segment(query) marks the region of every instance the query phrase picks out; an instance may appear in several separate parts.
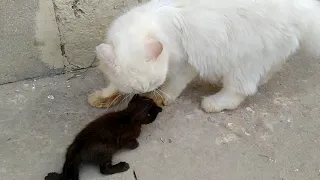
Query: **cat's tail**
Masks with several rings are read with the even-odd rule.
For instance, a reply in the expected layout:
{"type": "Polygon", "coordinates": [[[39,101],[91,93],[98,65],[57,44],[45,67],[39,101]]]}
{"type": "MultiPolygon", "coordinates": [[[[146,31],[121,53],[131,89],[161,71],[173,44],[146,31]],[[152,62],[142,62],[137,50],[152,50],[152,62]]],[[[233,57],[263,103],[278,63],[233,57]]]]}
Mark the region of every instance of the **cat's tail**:
{"type": "Polygon", "coordinates": [[[79,168],[81,161],[80,147],[79,147],[74,143],[73,143],[68,147],[62,173],[60,175],[60,179],[58,180],[70,180],[70,179],[74,180],[78,180],[79,178],[79,168]]]}

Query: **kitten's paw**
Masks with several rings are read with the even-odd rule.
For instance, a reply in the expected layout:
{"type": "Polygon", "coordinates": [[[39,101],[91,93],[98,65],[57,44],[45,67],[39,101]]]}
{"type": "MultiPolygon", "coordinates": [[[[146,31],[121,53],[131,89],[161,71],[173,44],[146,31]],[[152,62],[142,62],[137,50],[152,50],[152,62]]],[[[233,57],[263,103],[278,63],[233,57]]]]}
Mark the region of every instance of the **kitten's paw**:
{"type": "Polygon", "coordinates": [[[132,149],[131,150],[135,149],[139,147],[139,142],[136,140],[131,140],[133,141],[129,141],[124,147],[128,149],[132,149]]]}
{"type": "Polygon", "coordinates": [[[95,91],[95,92],[89,95],[88,98],[88,103],[92,106],[98,108],[107,108],[113,105],[115,105],[119,103],[121,98],[121,94],[119,93],[115,93],[107,97],[103,94],[103,91],[95,91]]]}
{"type": "Polygon", "coordinates": [[[130,165],[128,163],[124,162],[121,162],[116,165],[119,166],[119,168],[120,168],[122,172],[124,172],[130,169],[130,165]]]}
{"type": "Polygon", "coordinates": [[[223,110],[231,110],[237,108],[243,100],[244,100],[245,96],[232,94],[224,95],[218,93],[215,95],[209,96],[204,98],[201,103],[201,106],[204,111],[208,113],[213,113],[220,112],[223,110]]]}
{"type": "Polygon", "coordinates": [[[53,173],[48,173],[48,174],[45,178],[45,180],[60,180],[60,174],[59,174],[55,172],[51,172],[53,173]]]}

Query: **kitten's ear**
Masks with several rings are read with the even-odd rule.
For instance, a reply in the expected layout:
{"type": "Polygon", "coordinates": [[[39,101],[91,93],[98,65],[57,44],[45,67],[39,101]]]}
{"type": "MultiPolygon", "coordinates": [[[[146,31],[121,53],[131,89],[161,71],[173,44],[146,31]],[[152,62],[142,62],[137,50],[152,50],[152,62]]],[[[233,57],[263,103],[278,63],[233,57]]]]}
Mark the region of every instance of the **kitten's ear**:
{"type": "Polygon", "coordinates": [[[134,101],[140,98],[140,95],[136,94],[135,94],[132,99],[131,101],[134,101]]]}
{"type": "Polygon", "coordinates": [[[112,46],[108,44],[103,44],[103,43],[95,47],[96,50],[97,58],[102,62],[107,64],[108,66],[113,67],[115,66],[115,62],[116,56],[112,46]]]}
{"type": "Polygon", "coordinates": [[[162,108],[160,107],[156,107],[156,111],[159,113],[162,112],[162,108]]]}
{"type": "Polygon", "coordinates": [[[163,51],[163,47],[162,43],[154,39],[149,39],[145,41],[145,46],[147,53],[148,57],[148,61],[156,60],[162,52],[163,51]]]}

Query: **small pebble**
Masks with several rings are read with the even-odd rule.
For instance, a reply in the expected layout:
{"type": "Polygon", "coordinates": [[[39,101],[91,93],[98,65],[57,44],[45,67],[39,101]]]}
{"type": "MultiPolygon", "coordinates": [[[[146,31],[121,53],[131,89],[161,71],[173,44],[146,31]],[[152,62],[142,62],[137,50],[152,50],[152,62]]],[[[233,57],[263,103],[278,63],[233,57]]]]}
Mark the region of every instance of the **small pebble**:
{"type": "Polygon", "coordinates": [[[246,110],[253,113],[255,112],[252,108],[248,107],[247,106],[246,110]]]}
{"type": "Polygon", "coordinates": [[[54,96],[50,95],[48,95],[48,99],[49,99],[53,100],[54,98],[54,96]]]}

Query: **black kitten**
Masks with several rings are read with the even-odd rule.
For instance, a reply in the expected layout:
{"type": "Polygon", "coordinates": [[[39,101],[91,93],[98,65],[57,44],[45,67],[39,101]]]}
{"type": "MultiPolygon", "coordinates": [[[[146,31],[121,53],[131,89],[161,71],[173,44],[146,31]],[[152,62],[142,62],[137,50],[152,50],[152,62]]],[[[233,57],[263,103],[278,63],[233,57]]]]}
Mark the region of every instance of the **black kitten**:
{"type": "Polygon", "coordinates": [[[45,180],[79,180],[79,165],[82,163],[92,163],[100,166],[100,172],[105,175],[118,173],[126,171],[129,169],[129,164],[125,162],[121,162],[112,166],[112,157],[115,152],[121,149],[133,149],[138,148],[139,144],[136,138],[140,135],[142,124],[148,124],[153,122],[156,118],[158,114],[163,109],[156,105],[154,101],[148,98],[135,95],[125,110],[106,114],[100,117],[86,126],[75,138],[72,144],[68,147],[62,172],[61,174],[55,173],[49,173],[45,178],[45,180]]]}

